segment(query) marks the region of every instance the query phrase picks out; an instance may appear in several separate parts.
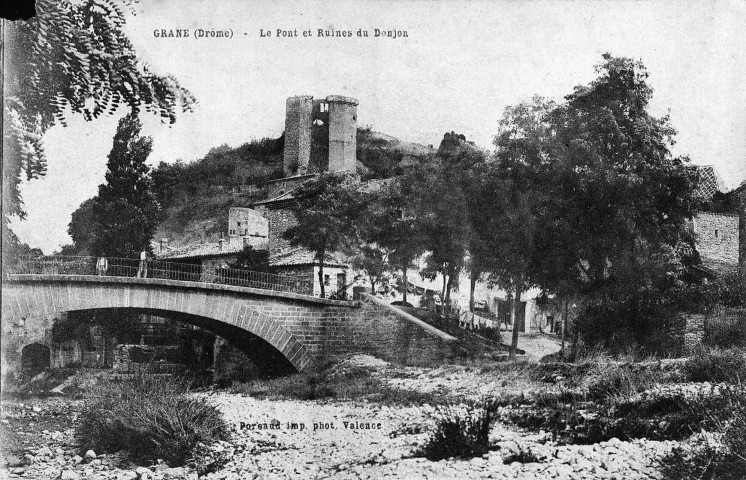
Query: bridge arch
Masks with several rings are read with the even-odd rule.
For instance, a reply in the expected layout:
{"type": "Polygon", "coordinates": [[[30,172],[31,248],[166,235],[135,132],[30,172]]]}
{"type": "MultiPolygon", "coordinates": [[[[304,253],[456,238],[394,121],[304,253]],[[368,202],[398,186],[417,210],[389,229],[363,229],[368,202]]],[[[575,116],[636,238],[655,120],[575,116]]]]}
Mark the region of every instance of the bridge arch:
{"type": "MultiPolygon", "coordinates": [[[[293,315],[299,301],[327,304],[352,303],[319,299],[291,293],[261,291],[256,289],[223,285],[205,285],[171,280],[106,277],[43,275],[16,275],[18,281],[11,282],[3,287],[3,339],[5,344],[6,333],[22,333],[24,344],[49,342],[42,340],[51,330],[55,317],[59,318],[61,312],[116,309],[133,310],[167,317],[178,313],[193,320],[186,323],[222,325],[243,330],[265,341],[283,355],[297,371],[310,367],[314,360],[297,328],[293,330],[293,315]]],[[[23,347],[19,342],[16,351],[23,347]]]]}
{"type": "Polygon", "coordinates": [[[44,370],[49,368],[51,363],[51,353],[48,347],[39,343],[32,343],[23,347],[21,353],[21,368],[22,372],[27,378],[31,378],[44,370]]]}
{"type": "Polygon", "coordinates": [[[315,298],[308,295],[231,285],[155,278],[116,277],[64,274],[12,274],[6,275],[2,287],[2,313],[0,320],[2,331],[2,381],[20,365],[22,347],[33,342],[51,346],[52,328],[61,312],[116,309],[134,310],[164,316],[169,312],[207,321],[235,332],[247,332],[272,346],[298,371],[310,368],[322,361],[358,353],[373,355],[392,362],[415,365],[441,361],[465,354],[457,339],[370,295],[361,295],[361,302],[315,298]]]}

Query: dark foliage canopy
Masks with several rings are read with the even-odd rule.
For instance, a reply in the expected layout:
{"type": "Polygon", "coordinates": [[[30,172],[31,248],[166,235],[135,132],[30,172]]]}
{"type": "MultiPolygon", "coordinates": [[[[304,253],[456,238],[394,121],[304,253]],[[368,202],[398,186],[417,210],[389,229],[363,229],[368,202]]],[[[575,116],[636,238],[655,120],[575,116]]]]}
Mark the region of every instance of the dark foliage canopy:
{"type": "Polygon", "coordinates": [[[108,167],[105,177],[107,182],[99,186],[99,191],[93,205],[93,213],[96,229],[91,247],[91,254],[118,257],[136,257],[141,250],[151,251],[150,242],[154,234],[158,219],[159,205],[152,190],[152,180],[149,175],[149,167],[144,163],[152,150],[152,138],[140,136],[141,124],[134,114],[130,114],[120,120],[114,139],[114,143],[108,158],[108,167]]]}

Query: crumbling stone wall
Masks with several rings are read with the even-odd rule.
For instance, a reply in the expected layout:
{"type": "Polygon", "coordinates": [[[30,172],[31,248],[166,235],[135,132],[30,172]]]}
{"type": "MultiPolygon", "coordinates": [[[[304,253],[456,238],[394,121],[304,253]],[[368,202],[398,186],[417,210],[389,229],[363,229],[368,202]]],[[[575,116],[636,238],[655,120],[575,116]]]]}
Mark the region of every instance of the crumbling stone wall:
{"type": "Polygon", "coordinates": [[[236,242],[247,242],[254,247],[257,247],[267,241],[268,231],[268,221],[258,212],[250,208],[244,207],[230,207],[229,212],[229,226],[228,224],[229,241],[236,242]]]}
{"type": "Polygon", "coordinates": [[[269,222],[269,229],[268,244],[270,255],[276,254],[282,251],[292,248],[289,241],[282,238],[282,234],[291,227],[297,225],[297,219],[294,213],[288,208],[281,205],[276,205],[271,208],[265,208],[263,213],[269,222]]]}
{"type": "Polygon", "coordinates": [[[179,362],[180,346],[165,346],[135,345],[129,344],[127,345],[118,345],[114,350],[112,367],[114,371],[121,373],[131,372],[146,368],[152,371],[173,371],[182,368],[179,362]]]}
{"type": "Polygon", "coordinates": [[[341,171],[356,172],[357,99],[332,94],[324,99],[315,99],[311,96],[296,96],[286,99],[285,140],[283,170],[286,177],[326,171],[341,171]]]}
{"type": "Polygon", "coordinates": [[[294,96],[286,99],[285,137],[283,170],[286,177],[305,174],[307,171],[311,148],[311,119],[313,96],[294,96]]]}

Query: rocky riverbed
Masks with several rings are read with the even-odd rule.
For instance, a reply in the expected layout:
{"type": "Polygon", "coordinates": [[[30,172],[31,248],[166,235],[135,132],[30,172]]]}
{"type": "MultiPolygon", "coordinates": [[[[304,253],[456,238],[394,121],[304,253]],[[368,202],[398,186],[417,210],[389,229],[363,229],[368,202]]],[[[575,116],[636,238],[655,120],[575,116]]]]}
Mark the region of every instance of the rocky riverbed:
{"type": "MultiPolygon", "coordinates": [[[[434,462],[418,456],[417,452],[428,439],[441,412],[440,407],[427,404],[405,407],[364,400],[266,400],[223,391],[215,393],[203,393],[223,414],[233,431],[232,440],[211,446],[213,454],[223,460],[219,469],[203,476],[208,479],[367,479],[390,478],[423,479],[493,478],[504,479],[633,479],[660,478],[656,462],[680,442],[640,440],[625,442],[614,439],[590,445],[558,445],[546,432],[531,433],[497,422],[490,431],[491,450],[480,457],[469,459],[447,459],[434,462]]],[[[13,401],[3,404],[2,425],[4,462],[3,478],[126,480],[197,478],[197,473],[189,468],[173,468],[162,463],[151,465],[128,465],[121,455],[82,451],[73,434],[82,400],[52,398],[41,400],[13,401]]],[[[516,379],[497,378],[490,371],[451,365],[434,369],[394,367],[372,357],[354,357],[336,368],[365,368],[384,381],[399,388],[454,395],[459,398],[475,398],[531,388],[516,379]]]]}

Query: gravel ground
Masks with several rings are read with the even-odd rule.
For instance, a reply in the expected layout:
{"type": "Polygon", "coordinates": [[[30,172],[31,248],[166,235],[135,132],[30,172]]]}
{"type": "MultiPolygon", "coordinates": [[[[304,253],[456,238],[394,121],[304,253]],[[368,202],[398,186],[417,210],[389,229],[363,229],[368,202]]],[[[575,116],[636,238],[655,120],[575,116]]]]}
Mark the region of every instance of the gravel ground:
{"type": "MultiPolygon", "coordinates": [[[[545,433],[527,433],[499,423],[492,428],[490,435],[492,449],[482,457],[471,459],[451,459],[435,462],[416,456],[417,450],[427,441],[439,414],[434,406],[392,407],[361,401],[320,401],[264,400],[219,391],[209,395],[210,400],[220,409],[234,432],[232,440],[214,447],[230,458],[223,468],[207,475],[207,479],[368,479],[391,478],[414,479],[463,479],[486,478],[511,479],[657,479],[656,462],[679,443],[642,440],[624,442],[614,439],[593,445],[558,445],[545,433]]],[[[50,479],[143,480],[195,479],[197,473],[164,465],[122,466],[118,455],[84,455],[73,437],[74,423],[82,402],[58,398],[5,404],[3,408],[0,443],[14,446],[16,466],[0,471],[0,478],[50,479]]],[[[532,385],[518,371],[514,378],[503,376],[498,379],[488,371],[460,366],[447,366],[431,369],[393,366],[372,357],[356,356],[337,366],[339,370],[364,367],[393,386],[472,398],[531,389],[532,385]]]]}
{"type": "Polygon", "coordinates": [[[614,439],[594,445],[558,446],[549,440],[548,435],[523,433],[498,424],[489,435],[496,448],[482,457],[468,460],[453,459],[434,462],[413,456],[414,451],[425,442],[434,423],[435,408],[427,406],[404,408],[393,408],[351,403],[326,403],[283,401],[263,401],[235,395],[219,394],[212,399],[237,430],[233,443],[240,446],[227,466],[218,473],[208,475],[210,479],[260,478],[265,479],[320,479],[324,478],[357,479],[397,478],[412,479],[458,479],[462,478],[535,479],[553,478],[564,479],[632,479],[657,478],[654,461],[670,451],[676,442],[635,441],[623,442],[614,439]],[[530,463],[504,462],[521,451],[532,453],[538,461],[530,463]],[[249,430],[248,426],[239,427],[243,424],[276,425],[278,429],[249,430]],[[381,425],[380,429],[348,428],[356,423],[381,425]],[[292,422],[306,426],[303,430],[292,430],[292,422]],[[320,425],[334,427],[313,430],[320,425]]]}

